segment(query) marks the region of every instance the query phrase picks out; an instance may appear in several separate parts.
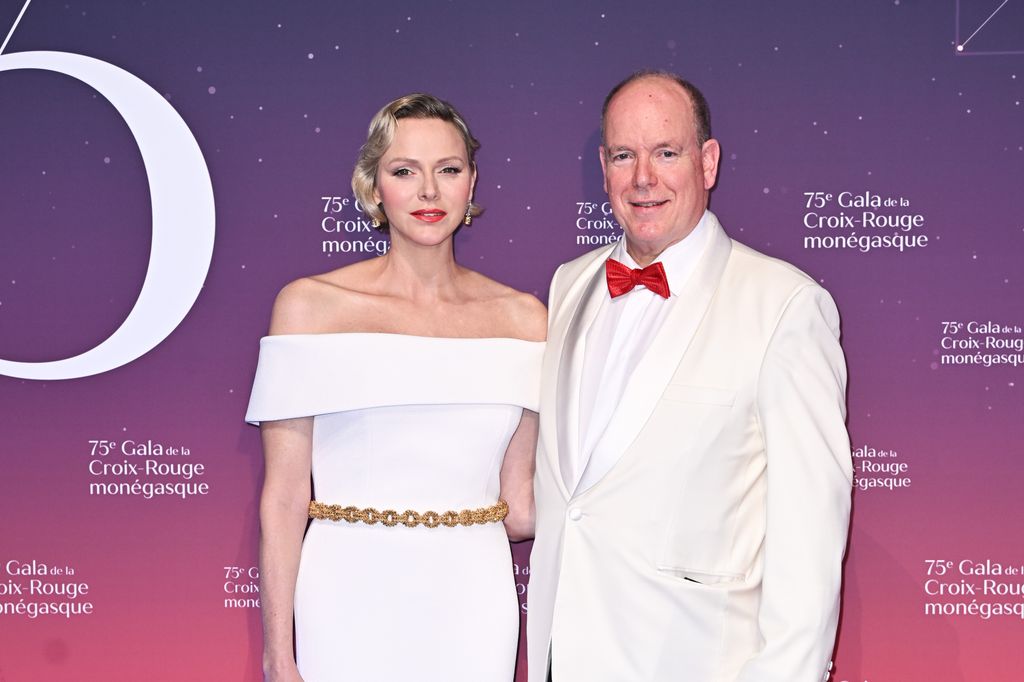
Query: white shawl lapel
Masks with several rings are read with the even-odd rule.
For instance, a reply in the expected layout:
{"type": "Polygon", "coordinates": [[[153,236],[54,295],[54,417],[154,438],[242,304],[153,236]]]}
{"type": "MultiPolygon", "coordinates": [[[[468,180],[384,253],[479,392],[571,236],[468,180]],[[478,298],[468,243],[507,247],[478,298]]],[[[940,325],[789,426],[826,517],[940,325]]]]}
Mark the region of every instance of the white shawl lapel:
{"type": "Polygon", "coordinates": [[[581,472],[574,472],[580,449],[579,418],[579,396],[586,334],[598,310],[605,287],[604,262],[614,248],[614,244],[592,253],[591,258],[567,265],[558,276],[569,278],[564,296],[559,300],[552,300],[551,318],[543,371],[542,408],[540,416],[543,445],[556,480],[561,483],[563,493],[567,499],[581,472]]]}

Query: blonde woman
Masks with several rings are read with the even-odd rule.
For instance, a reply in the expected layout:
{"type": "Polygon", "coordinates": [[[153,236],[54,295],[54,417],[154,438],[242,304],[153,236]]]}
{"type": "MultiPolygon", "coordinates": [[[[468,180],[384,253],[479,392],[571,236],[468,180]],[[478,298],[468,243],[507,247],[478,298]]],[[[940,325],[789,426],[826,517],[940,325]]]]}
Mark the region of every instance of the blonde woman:
{"type": "Polygon", "coordinates": [[[546,309],[535,299],[457,264],[452,249],[457,231],[480,212],[473,199],[477,142],[454,107],[430,95],[412,94],[388,103],[372,120],[353,175],[353,191],[374,222],[390,234],[390,248],[385,255],[291,283],[282,290],[274,304],[269,335],[261,340],[259,366],[246,420],[260,422],[267,468],[261,500],[260,565],[267,681],[508,682],[513,678],[518,631],[518,610],[508,541],[533,535],[532,484],[540,368],[546,325],[546,309]]]}

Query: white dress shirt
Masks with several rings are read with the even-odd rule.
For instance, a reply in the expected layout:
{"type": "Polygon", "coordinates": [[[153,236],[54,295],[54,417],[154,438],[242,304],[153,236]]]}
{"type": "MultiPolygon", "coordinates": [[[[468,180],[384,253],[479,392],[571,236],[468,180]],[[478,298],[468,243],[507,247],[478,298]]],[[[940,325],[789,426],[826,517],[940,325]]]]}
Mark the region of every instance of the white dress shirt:
{"type": "MultiPolygon", "coordinates": [[[[653,262],[661,262],[665,269],[671,295],[665,299],[640,284],[627,294],[612,299],[606,287],[600,289],[603,300],[586,337],[580,399],[580,460],[573,468],[574,479],[578,479],[576,491],[583,491],[594,485],[615,465],[622,453],[601,447],[601,439],[613,415],[626,384],[671,310],[679,301],[678,294],[695,269],[706,246],[708,230],[706,226],[707,216],[706,211],[688,237],[666,248],[653,262]]],[[[632,268],[640,267],[627,252],[623,237],[613,250],[610,257],[632,268]]]]}

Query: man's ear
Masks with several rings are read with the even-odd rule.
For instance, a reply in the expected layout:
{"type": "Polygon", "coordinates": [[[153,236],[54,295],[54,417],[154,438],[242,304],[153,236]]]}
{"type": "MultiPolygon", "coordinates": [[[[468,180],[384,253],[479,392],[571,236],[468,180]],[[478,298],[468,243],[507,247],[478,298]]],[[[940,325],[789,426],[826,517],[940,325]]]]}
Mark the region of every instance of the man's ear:
{"type": "Polygon", "coordinates": [[[720,158],[720,146],[717,140],[713,139],[709,139],[703,145],[701,151],[701,159],[705,190],[709,190],[714,186],[717,176],[720,158]]]}
{"type": "Polygon", "coordinates": [[[603,187],[606,193],[609,191],[607,178],[606,159],[606,150],[604,146],[600,145],[598,150],[599,152],[599,158],[602,171],[603,183],[603,187]]]}

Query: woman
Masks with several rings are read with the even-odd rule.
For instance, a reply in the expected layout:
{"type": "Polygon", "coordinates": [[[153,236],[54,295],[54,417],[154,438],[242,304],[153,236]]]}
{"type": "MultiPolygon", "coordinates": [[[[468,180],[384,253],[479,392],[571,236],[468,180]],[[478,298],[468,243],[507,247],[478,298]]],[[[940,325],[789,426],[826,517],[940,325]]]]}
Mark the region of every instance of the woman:
{"type": "Polygon", "coordinates": [[[372,120],[353,175],[354,193],[375,224],[389,231],[391,245],[386,255],[288,284],[275,301],[269,335],[261,341],[260,360],[247,419],[261,424],[267,470],[261,500],[261,590],[265,638],[264,667],[267,680],[315,682],[341,680],[507,682],[513,678],[519,616],[508,541],[532,535],[532,483],[540,361],[546,328],[545,308],[535,299],[456,264],[453,253],[454,233],[480,212],[472,200],[476,177],[475,152],[479,145],[454,107],[429,95],[412,94],[387,104],[372,120]],[[296,655],[291,652],[294,614],[296,655]]]}

